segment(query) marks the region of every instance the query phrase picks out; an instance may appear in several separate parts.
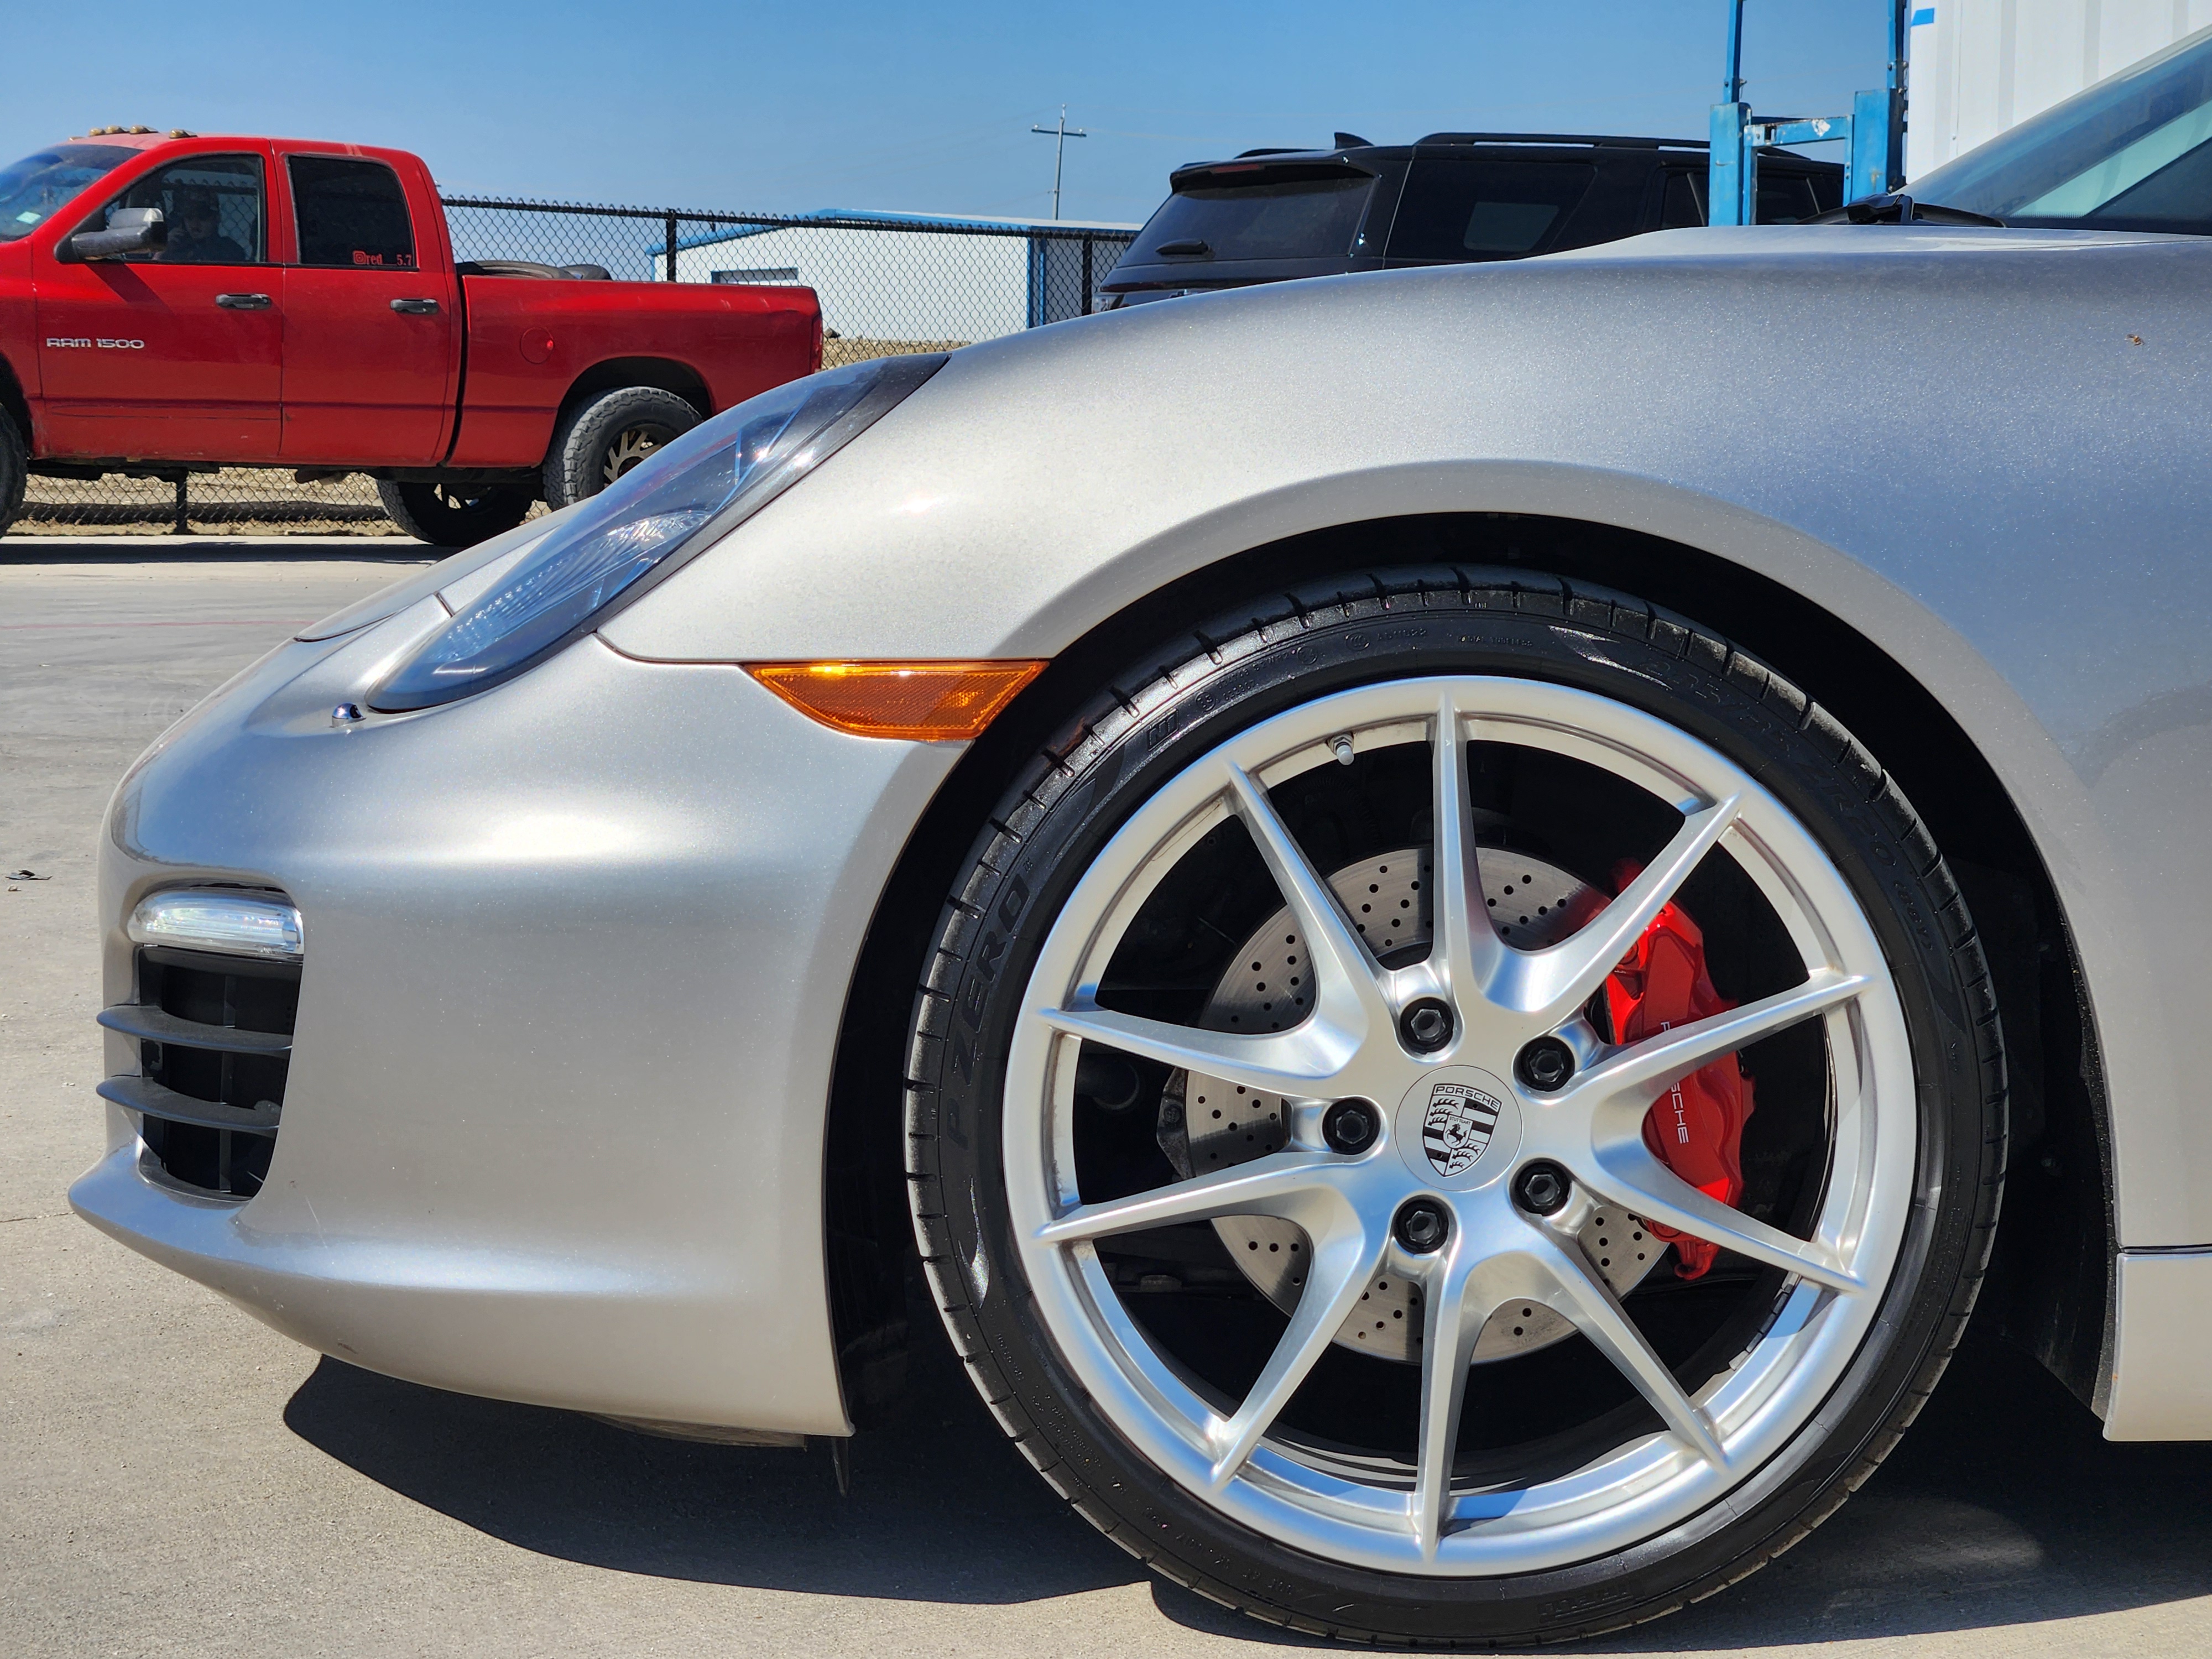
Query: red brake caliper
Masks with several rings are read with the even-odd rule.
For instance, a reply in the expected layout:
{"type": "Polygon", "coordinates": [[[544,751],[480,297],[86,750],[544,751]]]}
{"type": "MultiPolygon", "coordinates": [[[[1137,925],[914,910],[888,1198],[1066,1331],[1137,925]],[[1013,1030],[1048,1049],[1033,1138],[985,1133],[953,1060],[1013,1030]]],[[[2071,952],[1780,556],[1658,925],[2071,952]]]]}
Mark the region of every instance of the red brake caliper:
{"type": "MultiPolygon", "coordinates": [[[[1655,1102],[1644,1118],[1643,1136],[1650,1150],[1678,1176],[1727,1206],[1736,1206],[1741,1196],[1741,1146],[1743,1126],[1754,1109],[1753,1081],[1733,1053],[1704,1066],[1655,1102]]],[[[1707,969],[1702,932],[1677,904],[1668,904],[1607,981],[1604,992],[1616,1042],[1628,1045],[1679,1025],[1728,1011],[1737,1005],[1717,994],[1707,969]]],[[[1711,1269],[1719,1247],[1646,1220],[1652,1235],[1675,1246],[1680,1279],[1696,1279],[1711,1269]]],[[[1640,871],[1626,865],[1616,874],[1616,886],[1626,886],[1640,871]]]]}

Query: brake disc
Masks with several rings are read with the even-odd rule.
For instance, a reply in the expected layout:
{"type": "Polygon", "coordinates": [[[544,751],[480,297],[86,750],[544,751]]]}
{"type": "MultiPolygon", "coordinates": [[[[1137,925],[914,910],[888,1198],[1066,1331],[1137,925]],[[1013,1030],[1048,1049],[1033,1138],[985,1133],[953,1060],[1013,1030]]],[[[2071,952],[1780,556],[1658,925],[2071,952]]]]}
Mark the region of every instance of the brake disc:
{"type": "MultiPolygon", "coordinates": [[[[1278,1152],[1288,1139],[1285,1102],[1204,1074],[1171,1073],[1162,1098],[1158,1142],[1185,1178],[1278,1152]]],[[[1298,928],[1286,906],[1249,937],[1215,988],[1198,1024],[1209,1030],[1256,1032],[1284,1030],[1304,1019],[1310,1002],[1311,971],[1298,928]]],[[[1407,848],[1344,866],[1328,883],[1379,960],[1390,966],[1422,959],[1431,941],[1430,856],[1423,848],[1407,848]]],[[[1486,901],[1500,939],[1522,950],[1539,950],[1572,933],[1604,897],[1568,872],[1527,854],[1484,848],[1480,864],[1486,901]]],[[[1241,1272],[1286,1315],[1296,1306],[1305,1279],[1307,1240],[1295,1224],[1267,1216],[1218,1218],[1212,1224],[1241,1272]]],[[[1367,1289],[1334,1340],[1340,1346],[1405,1363],[1419,1359],[1422,1325],[1418,1289],[1386,1273],[1367,1289]]],[[[1579,1236],[1583,1249],[1617,1295],[1624,1295],[1649,1273],[1666,1249],[1634,1216],[1603,1206],[1579,1236]]],[[[1570,1322],[1539,1304],[1513,1304],[1493,1311],[1474,1350],[1477,1363],[1504,1358],[1550,1345],[1574,1334],[1570,1322]]]]}

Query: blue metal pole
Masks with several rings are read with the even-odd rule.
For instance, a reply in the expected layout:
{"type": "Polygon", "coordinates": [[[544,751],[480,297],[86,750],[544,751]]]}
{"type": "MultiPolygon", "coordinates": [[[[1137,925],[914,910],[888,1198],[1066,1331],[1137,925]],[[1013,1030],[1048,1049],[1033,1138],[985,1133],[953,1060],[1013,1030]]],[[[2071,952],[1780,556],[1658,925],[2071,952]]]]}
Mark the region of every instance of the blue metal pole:
{"type": "Polygon", "coordinates": [[[1888,105],[1886,125],[1887,157],[1885,191],[1892,192],[1902,190],[1905,183],[1905,134],[1906,118],[1911,0],[1891,0],[1889,33],[1888,105]]]}
{"type": "Polygon", "coordinates": [[[1844,199],[1848,201],[1897,191],[1905,183],[1904,153],[1908,0],[1887,0],[1889,56],[1886,89],[1879,91],[1862,91],[1855,94],[1844,199]]]}
{"type": "Polygon", "coordinates": [[[1887,91],[1862,91],[1855,93],[1843,199],[1847,202],[1886,193],[1890,188],[1890,115],[1893,95],[1887,91]]]}
{"type": "Polygon", "coordinates": [[[1708,222],[1716,226],[1748,223],[1745,203],[1755,199],[1755,158],[1745,143],[1745,130],[1751,112],[1742,99],[1741,52],[1743,0],[1726,0],[1728,12],[1723,100],[1711,108],[1709,125],[1708,222]]]}

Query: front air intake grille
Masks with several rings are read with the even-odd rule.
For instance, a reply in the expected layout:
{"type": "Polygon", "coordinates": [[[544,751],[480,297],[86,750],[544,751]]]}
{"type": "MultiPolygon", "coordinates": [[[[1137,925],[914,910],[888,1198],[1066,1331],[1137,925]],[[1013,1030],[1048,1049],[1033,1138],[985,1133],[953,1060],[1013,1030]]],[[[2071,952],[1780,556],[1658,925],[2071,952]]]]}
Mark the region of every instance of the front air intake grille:
{"type": "Polygon", "coordinates": [[[160,946],[143,946],[136,953],[137,1001],[103,1010],[98,1023],[137,1041],[140,1073],[110,1078],[97,1087],[101,1097],[142,1115],[142,1138],[153,1161],[171,1182],[204,1195],[244,1200],[258,1191],[267,1171],[281,1115],[301,972],[297,963],[269,962],[160,946]]]}

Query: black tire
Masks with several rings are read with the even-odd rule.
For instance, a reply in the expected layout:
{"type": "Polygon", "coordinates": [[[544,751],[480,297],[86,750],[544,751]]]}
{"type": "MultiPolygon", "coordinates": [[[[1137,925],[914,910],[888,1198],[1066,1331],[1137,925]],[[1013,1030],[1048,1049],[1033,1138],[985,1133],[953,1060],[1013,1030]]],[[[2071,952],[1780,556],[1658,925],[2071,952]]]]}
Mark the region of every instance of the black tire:
{"type": "Polygon", "coordinates": [[[1873,1472],[1921,1408],[1961,1335],[1982,1279],[2000,1204],[2005,1141],[2004,1060],[1989,975],[1977,937],[1941,855],[1895,784],[1836,721],[1777,674],[1711,632],[1625,595],[1520,572],[1433,568],[1364,572],[1262,599],[1134,663],[1024,768],[993,810],[948,900],[914,1008],[906,1107],[910,1203],[929,1280],[956,1347],[996,1419],[1054,1488],[1096,1527],[1169,1579],[1267,1622],[1341,1639],[1472,1647],[1582,1638],[1662,1615],[1747,1575],[1804,1537],[1873,1472]],[[1086,1395],[1040,1319],[1008,1227],[1000,1130],[1008,1042],[1043,938],[1079,877],[1121,821],[1162,782],[1235,732],[1321,693],[1397,676],[1443,672],[1507,674],[1578,686],[1662,716],[1750,771],[1810,829],[1873,925],[1896,982],[1913,1055],[1920,1139],[1911,1220],[1870,1334],[1808,1426],[1720,1501],[1622,1552],[1564,1568],[1497,1578],[1407,1577],[1296,1553],[1194,1498],[1139,1453],[1086,1395]],[[990,1262],[980,1297],[968,1263],[990,1262]]]}
{"type": "Polygon", "coordinates": [[[700,423],[698,410],[678,394],[653,386],[630,386],[605,392],[583,401],[568,413],[558,426],[544,465],[544,497],[556,510],[594,495],[656,449],[700,423]]]}
{"type": "Polygon", "coordinates": [[[3,533],[21,511],[27,487],[27,452],[25,440],[9,413],[0,408],[0,533],[3,533]]]}
{"type": "Polygon", "coordinates": [[[514,528],[525,521],[536,499],[529,487],[517,484],[396,483],[380,479],[376,492],[388,516],[407,534],[434,545],[465,549],[514,528]]]}

